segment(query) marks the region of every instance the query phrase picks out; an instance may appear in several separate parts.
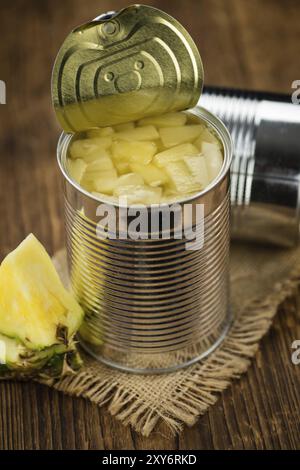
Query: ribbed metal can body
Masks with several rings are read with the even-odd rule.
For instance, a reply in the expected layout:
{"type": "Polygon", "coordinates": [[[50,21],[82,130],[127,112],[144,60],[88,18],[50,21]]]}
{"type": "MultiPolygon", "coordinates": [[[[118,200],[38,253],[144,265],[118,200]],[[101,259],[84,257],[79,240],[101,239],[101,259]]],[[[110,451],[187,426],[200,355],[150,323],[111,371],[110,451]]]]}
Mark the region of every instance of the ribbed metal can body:
{"type": "MultiPolygon", "coordinates": [[[[188,206],[191,210],[190,223],[194,234],[201,233],[198,241],[191,250],[190,239],[184,235],[180,238],[175,236],[176,225],[173,221],[169,237],[163,237],[163,226],[159,225],[160,237],[144,239],[113,239],[102,237],[97,216],[97,208],[101,202],[74,183],[68,176],[65,164],[70,135],[62,135],[58,148],[58,160],[63,176],[66,217],[67,246],[70,277],[74,292],[85,311],[85,320],[80,332],[80,343],[90,354],[107,364],[125,370],[143,373],[156,373],[175,370],[203,358],[219,345],[224,338],[230,323],[229,288],[229,214],[230,202],[229,185],[230,181],[231,141],[226,128],[215,116],[200,108],[192,110],[214,128],[223,143],[224,149],[224,164],[220,175],[207,189],[188,200],[180,201],[175,205],[185,213],[188,206]],[[203,217],[200,231],[194,209],[201,205],[203,217]]],[[[114,206],[119,216],[121,208],[114,206]]]]}
{"type": "Polygon", "coordinates": [[[216,114],[226,125],[231,133],[234,146],[234,151],[231,172],[231,196],[232,212],[231,233],[233,238],[289,247],[297,245],[299,241],[300,162],[300,107],[292,103],[290,96],[271,94],[259,92],[244,92],[237,90],[225,90],[214,88],[207,88],[201,97],[200,104],[216,114]]]}

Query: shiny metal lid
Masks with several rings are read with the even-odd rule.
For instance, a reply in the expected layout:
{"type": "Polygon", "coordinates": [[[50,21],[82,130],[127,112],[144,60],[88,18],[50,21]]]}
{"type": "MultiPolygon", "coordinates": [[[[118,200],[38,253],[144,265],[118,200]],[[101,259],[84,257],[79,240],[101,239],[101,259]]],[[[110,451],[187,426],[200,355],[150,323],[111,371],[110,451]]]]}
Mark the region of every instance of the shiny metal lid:
{"type": "Polygon", "coordinates": [[[77,132],[92,128],[118,124],[138,119],[142,117],[191,108],[196,104],[200,96],[203,84],[203,69],[199,52],[191,37],[179,22],[167,14],[153,7],[141,5],[132,5],[114,14],[103,15],[95,20],[77,28],[68,35],[59,52],[54,66],[52,80],[52,99],[57,117],[63,129],[67,132],[77,132]]]}

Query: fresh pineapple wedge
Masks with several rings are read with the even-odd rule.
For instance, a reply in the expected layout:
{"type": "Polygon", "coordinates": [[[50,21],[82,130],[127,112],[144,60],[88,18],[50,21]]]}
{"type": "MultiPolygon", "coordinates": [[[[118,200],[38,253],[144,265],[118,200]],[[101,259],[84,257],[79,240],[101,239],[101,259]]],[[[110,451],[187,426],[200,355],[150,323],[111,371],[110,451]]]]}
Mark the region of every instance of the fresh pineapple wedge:
{"type": "Polygon", "coordinates": [[[18,378],[41,377],[45,379],[52,379],[77,370],[82,365],[75,346],[74,336],[83,320],[83,311],[71,294],[64,288],[47,252],[35,237],[31,234],[11,253],[4,259],[0,267],[0,342],[3,355],[0,366],[0,379],[14,377],[18,378]]]}

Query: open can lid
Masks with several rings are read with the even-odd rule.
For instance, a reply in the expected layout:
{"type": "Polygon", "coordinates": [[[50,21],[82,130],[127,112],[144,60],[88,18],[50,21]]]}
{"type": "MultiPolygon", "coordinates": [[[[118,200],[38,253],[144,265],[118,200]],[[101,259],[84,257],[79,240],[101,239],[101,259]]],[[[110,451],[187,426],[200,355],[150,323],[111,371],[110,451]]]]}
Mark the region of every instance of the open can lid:
{"type": "Polygon", "coordinates": [[[198,102],[203,87],[203,67],[197,47],[188,33],[179,22],[167,14],[153,7],[141,5],[132,5],[114,14],[103,15],[95,20],[77,28],[68,35],[59,52],[54,66],[52,78],[52,100],[58,120],[65,131],[71,133],[98,127],[103,127],[127,122],[149,116],[191,108],[198,102]]]}

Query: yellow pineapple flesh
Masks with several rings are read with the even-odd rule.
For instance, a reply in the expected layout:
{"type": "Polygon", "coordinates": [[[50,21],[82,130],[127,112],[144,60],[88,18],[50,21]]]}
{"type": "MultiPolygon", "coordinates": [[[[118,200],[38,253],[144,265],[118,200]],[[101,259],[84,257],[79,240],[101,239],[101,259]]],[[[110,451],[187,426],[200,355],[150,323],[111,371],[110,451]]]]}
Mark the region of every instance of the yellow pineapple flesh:
{"type": "Polygon", "coordinates": [[[0,266],[0,343],[5,346],[6,354],[6,360],[0,367],[0,378],[14,376],[19,377],[41,376],[50,378],[60,376],[67,370],[71,371],[77,369],[80,365],[80,360],[74,342],[74,338],[83,318],[83,311],[70,292],[65,289],[48,254],[36,238],[31,234],[11,253],[5,258],[0,266]]]}
{"type": "Polygon", "coordinates": [[[80,183],[82,187],[100,199],[104,196],[117,203],[120,197],[126,197],[129,204],[152,204],[168,202],[172,199],[180,198],[194,194],[203,190],[217,177],[221,170],[223,163],[223,146],[215,130],[209,127],[206,123],[196,116],[188,112],[175,112],[163,115],[144,118],[137,121],[100,129],[92,129],[84,135],[75,136],[70,146],[68,164],[70,176],[80,183]]]}

